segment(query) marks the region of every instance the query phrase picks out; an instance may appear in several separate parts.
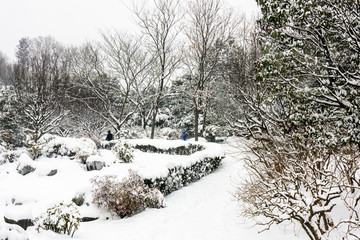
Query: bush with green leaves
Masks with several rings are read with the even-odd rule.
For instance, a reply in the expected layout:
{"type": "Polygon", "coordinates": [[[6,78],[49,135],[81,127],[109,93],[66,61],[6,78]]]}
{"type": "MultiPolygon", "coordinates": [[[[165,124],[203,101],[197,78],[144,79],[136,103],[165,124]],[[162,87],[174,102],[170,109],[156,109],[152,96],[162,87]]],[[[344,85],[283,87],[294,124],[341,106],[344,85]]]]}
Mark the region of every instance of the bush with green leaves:
{"type": "Polygon", "coordinates": [[[159,208],[164,207],[164,198],[160,191],[155,188],[151,188],[144,183],[144,179],[135,171],[129,170],[129,176],[119,181],[116,175],[106,175],[101,177],[97,176],[91,179],[93,186],[93,201],[99,205],[104,207],[113,213],[117,214],[121,218],[133,216],[148,207],[153,208],[159,208]]]}
{"type": "Polygon", "coordinates": [[[40,231],[40,229],[51,230],[57,233],[62,233],[73,236],[75,232],[78,228],[81,220],[80,214],[76,207],[73,203],[67,204],[62,202],[49,209],[47,209],[46,213],[41,215],[40,217],[36,219],[37,225],[37,230],[40,231]]]}
{"type": "Polygon", "coordinates": [[[122,160],[127,163],[132,162],[133,158],[134,158],[133,151],[133,150],[128,143],[120,141],[118,141],[114,146],[112,149],[112,150],[117,157],[121,160],[122,160]]]}

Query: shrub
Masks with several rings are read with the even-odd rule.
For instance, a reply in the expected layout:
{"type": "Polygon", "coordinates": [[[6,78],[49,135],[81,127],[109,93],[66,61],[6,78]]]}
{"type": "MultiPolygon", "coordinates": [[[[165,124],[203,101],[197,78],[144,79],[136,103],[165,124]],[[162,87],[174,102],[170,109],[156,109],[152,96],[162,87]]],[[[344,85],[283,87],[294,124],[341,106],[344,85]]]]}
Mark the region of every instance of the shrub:
{"type": "Polygon", "coordinates": [[[134,148],[142,151],[145,152],[157,153],[175,155],[190,155],[196,152],[204,150],[206,148],[202,145],[198,144],[192,144],[182,145],[177,147],[165,148],[161,148],[153,145],[147,144],[136,144],[135,143],[134,148]]]}
{"type": "Polygon", "coordinates": [[[80,163],[86,164],[87,159],[89,158],[91,154],[87,151],[80,150],[80,151],[76,153],[75,158],[80,160],[82,162],[80,163]]]}
{"type": "Polygon", "coordinates": [[[62,233],[70,235],[72,237],[79,226],[81,218],[79,212],[73,203],[65,204],[62,202],[57,205],[51,208],[47,209],[46,213],[42,215],[38,218],[36,220],[38,226],[37,228],[38,232],[40,229],[51,230],[57,233],[62,233]]]}
{"type": "Polygon", "coordinates": [[[208,157],[201,160],[192,164],[188,167],[178,166],[168,169],[168,174],[167,176],[148,179],[145,180],[146,184],[154,187],[160,190],[160,192],[166,195],[170,194],[170,193],[179,189],[184,186],[186,186],[193,182],[194,182],[216,170],[219,167],[224,156],[217,156],[213,157],[208,157]]]}
{"type": "Polygon", "coordinates": [[[160,131],[160,136],[168,140],[175,140],[180,139],[181,136],[180,131],[174,129],[168,128],[162,128],[160,131]]]}
{"type": "Polygon", "coordinates": [[[75,157],[81,150],[83,156],[85,151],[86,152],[90,155],[96,152],[97,148],[96,145],[93,140],[92,140],[88,138],[68,138],[58,137],[54,139],[53,139],[47,143],[44,147],[42,151],[43,154],[49,157],[56,155],[72,157],[75,157]]]}
{"type": "Polygon", "coordinates": [[[132,150],[128,143],[119,141],[113,146],[112,150],[117,157],[121,160],[122,160],[127,163],[132,162],[133,158],[134,158],[133,153],[133,148],[132,150]]]}
{"type": "Polygon", "coordinates": [[[26,144],[28,152],[32,158],[34,160],[40,156],[41,156],[41,153],[43,146],[42,144],[34,142],[35,141],[29,141],[27,142],[26,143],[26,144]]]}
{"type": "Polygon", "coordinates": [[[10,162],[8,163],[12,163],[16,161],[17,161],[17,160],[20,156],[21,155],[21,151],[6,151],[2,153],[0,153],[0,165],[4,164],[10,162]]]}
{"type": "Polygon", "coordinates": [[[91,180],[93,187],[93,201],[99,205],[105,207],[112,212],[117,214],[120,218],[128,217],[142,211],[148,207],[154,207],[159,208],[164,206],[164,197],[157,189],[148,187],[144,182],[144,180],[135,171],[129,170],[129,177],[124,178],[120,183],[115,175],[106,175],[102,177],[97,176],[91,180]]]}

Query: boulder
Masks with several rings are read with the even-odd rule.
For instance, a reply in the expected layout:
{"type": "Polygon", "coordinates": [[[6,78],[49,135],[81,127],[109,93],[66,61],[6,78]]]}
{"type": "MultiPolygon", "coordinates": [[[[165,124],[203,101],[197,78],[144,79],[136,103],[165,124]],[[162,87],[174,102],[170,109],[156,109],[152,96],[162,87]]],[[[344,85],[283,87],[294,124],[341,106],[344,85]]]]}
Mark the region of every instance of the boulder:
{"type": "Polygon", "coordinates": [[[6,223],[18,225],[19,226],[25,230],[30,226],[34,226],[34,224],[32,220],[33,219],[25,219],[15,220],[7,218],[4,215],[4,220],[6,223]]]}
{"type": "Polygon", "coordinates": [[[35,171],[35,168],[29,165],[25,165],[23,166],[19,166],[17,170],[19,174],[23,175],[24,176],[30,173],[35,171]]]}
{"type": "Polygon", "coordinates": [[[72,200],[72,202],[74,202],[77,206],[81,206],[83,205],[85,200],[84,195],[85,194],[80,194],[76,195],[72,200]]]}
{"type": "Polygon", "coordinates": [[[4,217],[4,221],[9,224],[14,224],[19,226],[25,230],[30,226],[34,226],[32,212],[31,208],[27,206],[21,205],[19,206],[8,206],[5,208],[4,217]]]}
{"type": "Polygon", "coordinates": [[[105,162],[96,160],[92,160],[94,161],[88,161],[86,162],[86,166],[88,171],[96,170],[100,170],[105,166],[105,162]]]}
{"type": "Polygon", "coordinates": [[[57,169],[54,169],[50,171],[47,175],[48,176],[55,176],[53,175],[57,174],[57,169]]]}
{"type": "Polygon", "coordinates": [[[81,222],[87,222],[94,221],[100,218],[98,217],[83,217],[82,219],[81,217],[81,222]]]}

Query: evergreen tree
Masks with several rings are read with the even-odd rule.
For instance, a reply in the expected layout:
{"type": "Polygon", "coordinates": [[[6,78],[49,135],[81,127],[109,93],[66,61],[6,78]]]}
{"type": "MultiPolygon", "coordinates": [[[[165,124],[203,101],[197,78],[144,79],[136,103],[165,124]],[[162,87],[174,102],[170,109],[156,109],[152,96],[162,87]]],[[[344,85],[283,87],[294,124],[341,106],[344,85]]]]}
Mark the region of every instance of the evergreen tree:
{"type": "Polygon", "coordinates": [[[359,1],[339,1],[335,0],[325,1],[266,1],[258,0],[264,17],[259,21],[262,27],[261,38],[266,53],[261,65],[262,71],[259,78],[265,81],[269,89],[288,102],[290,106],[290,119],[297,128],[301,127],[305,132],[300,138],[304,137],[314,145],[320,147],[324,145],[333,147],[348,143],[360,143],[359,113],[360,59],[360,50],[359,46],[360,36],[360,5],[359,1]]]}

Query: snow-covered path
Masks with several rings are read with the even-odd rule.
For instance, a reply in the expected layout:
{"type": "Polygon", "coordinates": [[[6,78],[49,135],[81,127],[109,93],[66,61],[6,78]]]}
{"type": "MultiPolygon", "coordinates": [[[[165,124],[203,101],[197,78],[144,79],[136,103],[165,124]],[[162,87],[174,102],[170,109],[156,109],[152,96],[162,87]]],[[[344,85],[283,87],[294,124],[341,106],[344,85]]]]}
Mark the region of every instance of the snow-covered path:
{"type": "MultiPolygon", "coordinates": [[[[131,240],[200,240],[230,240],[234,239],[259,240],[303,240],[307,239],[305,236],[299,237],[294,236],[294,230],[292,225],[288,226],[286,232],[284,227],[274,229],[258,234],[258,228],[251,228],[251,223],[245,223],[244,219],[239,217],[237,213],[238,208],[237,204],[231,197],[236,185],[233,180],[237,174],[240,163],[234,158],[228,155],[223,161],[221,166],[213,173],[190,185],[170,194],[166,197],[167,207],[162,209],[147,209],[146,211],[127,219],[121,219],[99,220],[93,222],[81,223],[79,230],[75,234],[73,239],[100,240],[116,240],[120,239],[131,240]]],[[[50,231],[44,231],[39,234],[32,230],[29,236],[32,239],[42,240],[55,239],[70,239],[70,237],[53,233],[50,231]]]]}

